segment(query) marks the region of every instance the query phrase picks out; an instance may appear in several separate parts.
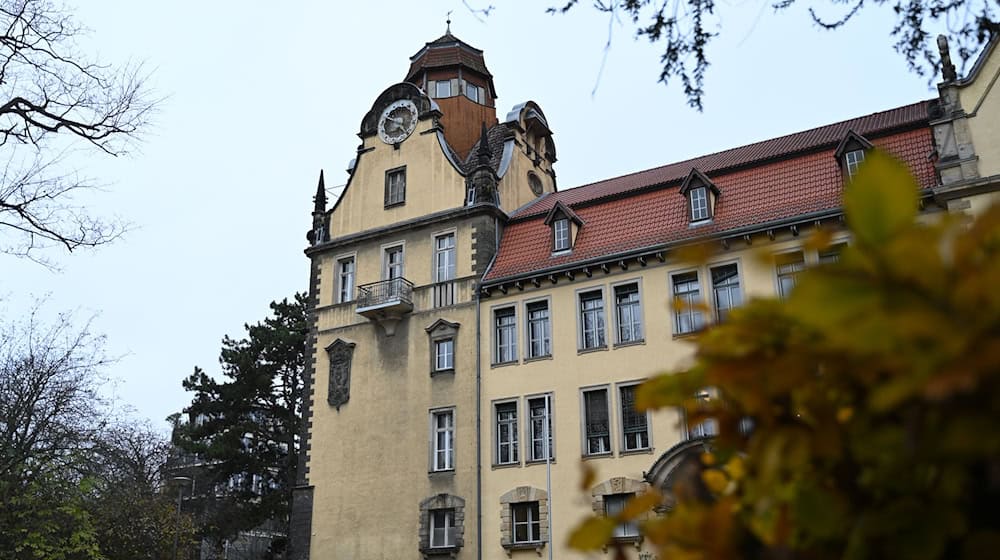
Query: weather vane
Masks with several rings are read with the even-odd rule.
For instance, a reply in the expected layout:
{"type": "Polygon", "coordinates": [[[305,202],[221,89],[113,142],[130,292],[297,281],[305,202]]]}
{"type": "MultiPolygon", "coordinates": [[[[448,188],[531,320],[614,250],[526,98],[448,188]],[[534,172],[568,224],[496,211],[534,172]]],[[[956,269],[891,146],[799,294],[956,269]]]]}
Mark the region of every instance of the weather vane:
{"type": "Polygon", "coordinates": [[[453,11],[454,10],[449,10],[446,15],[447,19],[446,20],[446,33],[450,33],[450,25],[451,21],[450,16],[453,11]]]}

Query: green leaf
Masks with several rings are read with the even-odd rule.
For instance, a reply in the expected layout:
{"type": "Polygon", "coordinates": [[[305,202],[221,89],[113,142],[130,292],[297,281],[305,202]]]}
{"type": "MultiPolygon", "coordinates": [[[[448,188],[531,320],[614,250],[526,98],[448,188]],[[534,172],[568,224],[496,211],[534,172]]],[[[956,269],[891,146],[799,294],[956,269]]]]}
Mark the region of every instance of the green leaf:
{"type": "Polygon", "coordinates": [[[616,525],[616,520],[604,517],[590,517],[573,529],[569,539],[569,546],[574,549],[583,551],[592,550],[602,549],[610,539],[616,525]]]}
{"type": "Polygon", "coordinates": [[[874,246],[879,245],[913,223],[917,208],[917,185],[904,164],[878,150],[872,150],[867,155],[857,175],[845,186],[844,203],[848,223],[859,243],[874,246]]]}

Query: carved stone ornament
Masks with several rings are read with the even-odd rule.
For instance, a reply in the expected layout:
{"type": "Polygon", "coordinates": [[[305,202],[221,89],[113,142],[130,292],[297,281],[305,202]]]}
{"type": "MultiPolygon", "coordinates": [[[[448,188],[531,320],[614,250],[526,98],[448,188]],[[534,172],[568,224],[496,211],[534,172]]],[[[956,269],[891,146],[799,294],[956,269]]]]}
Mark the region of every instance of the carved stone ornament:
{"type": "Polygon", "coordinates": [[[338,338],[325,348],[329,361],[329,376],[328,403],[339,411],[340,407],[349,401],[350,393],[350,383],[352,358],[355,344],[338,338]]]}

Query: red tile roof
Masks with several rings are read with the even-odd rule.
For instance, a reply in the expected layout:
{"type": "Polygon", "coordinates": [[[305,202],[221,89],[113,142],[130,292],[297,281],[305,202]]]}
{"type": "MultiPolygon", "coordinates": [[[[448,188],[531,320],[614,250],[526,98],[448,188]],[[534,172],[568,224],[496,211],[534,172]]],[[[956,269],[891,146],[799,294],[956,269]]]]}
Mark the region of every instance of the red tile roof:
{"type": "Polygon", "coordinates": [[[868,138],[873,144],[907,163],[922,189],[936,185],[936,172],[930,156],[933,148],[927,101],[912,105],[620,177],[548,195],[515,213],[504,232],[497,257],[484,279],[485,283],[628,252],[839,208],[843,184],[840,167],[833,154],[838,143],[850,129],[868,138]],[[692,228],[688,221],[686,201],[677,188],[694,166],[706,173],[721,190],[712,223],[692,228]],[[551,256],[551,233],[543,221],[546,213],[558,200],[570,206],[586,224],[579,231],[571,254],[551,256]]]}
{"type": "Polygon", "coordinates": [[[456,66],[460,65],[478,72],[490,78],[492,76],[486,67],[482,51],[471,46],[447,32],[445,35],[432,42],[427,43],[424,48],[411,58],[411,64],[404,81],[411,81],[423,68],[436,68],[456,66]]]}

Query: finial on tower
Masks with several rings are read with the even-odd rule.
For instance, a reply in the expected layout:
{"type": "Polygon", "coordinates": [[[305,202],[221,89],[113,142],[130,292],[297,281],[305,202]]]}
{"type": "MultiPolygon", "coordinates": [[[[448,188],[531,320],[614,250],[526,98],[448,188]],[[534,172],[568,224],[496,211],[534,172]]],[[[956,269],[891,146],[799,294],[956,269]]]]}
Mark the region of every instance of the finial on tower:
{"type": "Polygon", "coordinates": [[[446,34],[450,34],[450,25],[451,21],[450,16],[453,10],[449,10],[446,15],[447,19],[446,20],[446,34]]]}
{"type": "Polygon", "coordinates": [[[314,212],[325,212],[327,201],[323,170],[321,168],[316,194],[314,198],[314,212]]]}
{"type": "Polygon", "coordinates": [[[481,136],[477,153],[479,164],[488,164],[492,157],[492,152],[489,145],[488,134],[486,123],[483,121],[481,128],[481,136]]]}
{"type": "Polygon", "coordinates": [[[941,63],[942,78],[946,83],[957,79],[956,69],[951,60],[948,42],[946,36],[942,34],[938,36],[937,41],[941,63]]]}

